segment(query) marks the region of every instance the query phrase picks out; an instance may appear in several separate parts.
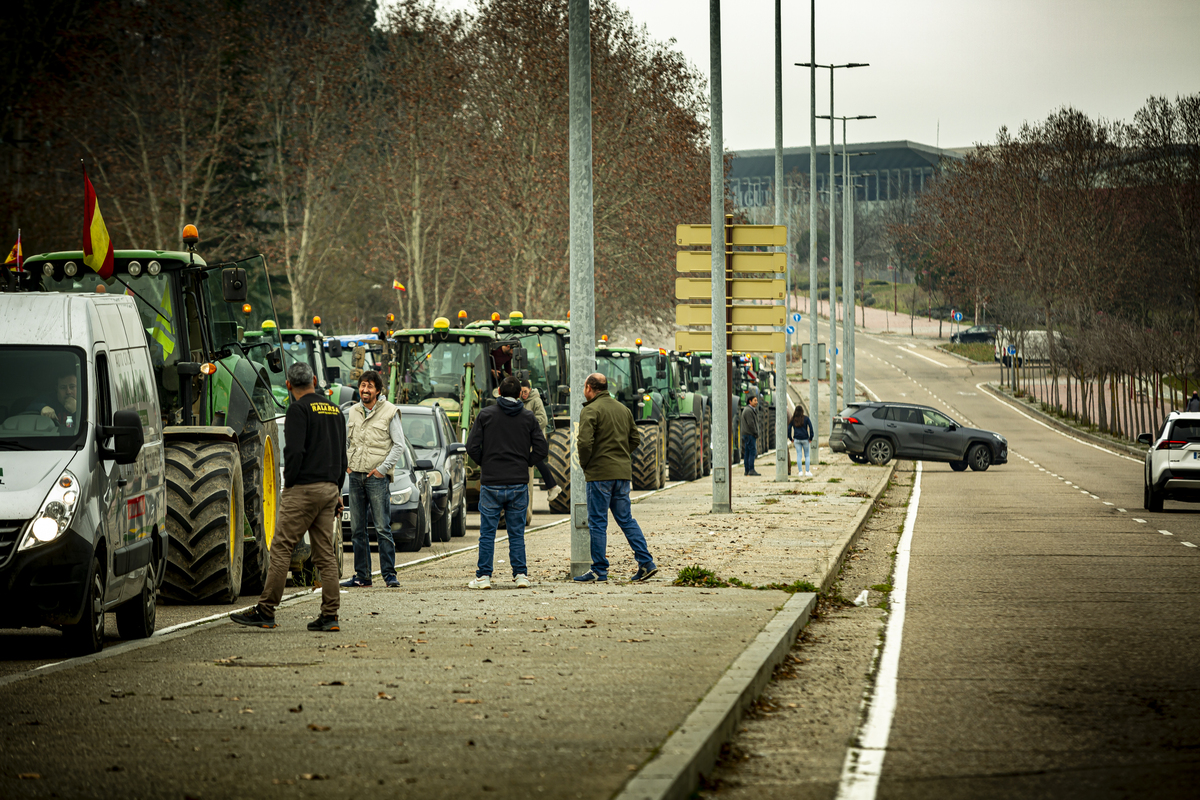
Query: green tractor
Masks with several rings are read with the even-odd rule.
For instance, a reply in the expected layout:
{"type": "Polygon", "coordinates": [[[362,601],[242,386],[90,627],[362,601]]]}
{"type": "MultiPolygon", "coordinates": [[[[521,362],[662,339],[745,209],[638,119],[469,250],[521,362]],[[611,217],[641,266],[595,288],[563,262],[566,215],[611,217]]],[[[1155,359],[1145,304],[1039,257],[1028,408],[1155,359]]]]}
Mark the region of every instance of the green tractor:
{"type": "Polygon", "coordinates": [[[712,464],[711,434],[712,412],[708,394],[701,391],[702,382],[699,375],[704,370],[700,356],[672,351],[668,354],[669,365],[668,374],[669,385],[665,389],[670,399],[668,403],[669,428],[668,457],[672,480],[692,480],[711,474],[712,464]],[[692,450],[689,441],[694,437],[700,460],[698,468],[694,470],[688,466],[686,454],[692,450]]]}
{"type": "Polygon", "coordinates": [[[641,442],[632,454],[632,487],[638,490],[654,490],[665,485],[667,478],[669,427],[666,398],[659,388],[667,384],[667,358],[664,352],[642,347],[640,338],[635,347],[609,347],[606,337],[602,337],[595,354],[597,371],[607,376],[610,395],[630,409],[641,432],[641,442]]]}
{"type": "MultiPolygon", "coordinates": [[[[694,351],[677,354],[687,359],[684,369],[684,375],[688,387],[704,398],[706,420],[704,429],[706,433],[704,456],[704,475],[711,474],[713,459],[711,443],[712,405],[712,356],[710,351],[694,351]]],[[[744,378],[744,371],[739,368],[738,356],[731,356],[734,364],[730,406],[733,411],[729,430],[730,463],[736,463],[741,459],[740,446],[741,442],[740,429],[739,399],[741,394],[740,378],[744,378]]]]}
{"type": "Polygon", "coordinates": [[[310,367],[317,379],[319,391],[337,403],[342,394],[341,373],[340,366],[331,369],[327,362],[325,340],[319,329],[321,322],[319,317],[313,317],[314,329],[286,329],[280,330],[285,371],[297,362],[304,363],[310,367]]]}
{"type": "MultiPolygon", "coordinates": [[[[518,341],[523,348],[531,386],[539,391],[547,412],[549,427],[545,432],[549,448],[547,463],[555,482],[563,489],[549,504],[551,511],[567,514],[570,507],[571,473],[571,440],[569,360],[570,327],[568,321],[558,320],[525,319],[522,313],[513,311],[505,321],[495,312],[490,321],[478,321],[467,324],[465,330],[490,330],[500,339],[518,341]]],[[[465,318],[465,313],[460,313],[460,319],[465,318]]]]}
{"type": "Polygon", "coordinates": [[[387,368],[390,358],[386,352],[386,344],[377,328],[370,334],[326,336],[324,344],[326,362],[329,366],[331,387],[335,389],[332,396],[339,406],[355,400],[360,376],[365,370],[375,370],[383,377],[386,386],[388,382],[387,368]]]}
{"type": "Polygon", "coordinates": [[[750,397],[756,394],[759,398],[757,413],[760,433],[758,449],[760,453],[774,448],[776,425],[776,395],[774,361],[767,356],[751,356],[739,355],[735,369],[735,383],[739,399],[739,409],[747,405],[750,397]]]}
{"type": "Polygon", "coordinates": [[[122,292],[135,297],[152,355],[152,365],[165,424],[168,549],[168,563],[161,590],[163,598],[178,603],[234,603],[242,592],[258,592],[265,582],[279,499],[281,451],[277,421],[286,411],[283,358],[265,259],[259,255],[234,263],[208,264],[194,253],[198,235],[191,225],[183,232],[188,251],[116,250],[112,276],[105,279],[85,265],[81,251],[54,252],[30,257],[18,278],[21,290],[84,293],[122,292]]]}
{"type": "MultiPolygon", "coordinates": [[[[517,372],[524,370],[524,351],[517,340],[500,338],[493,331],[484,329],[452,329],[447,318],[435,319],[432,329],[401,329],[393,332],[392,346],[396,356],[391,366],[387,397],[395,404],[439,405],[446,413],[460,441],[464,443],[479,410],[496,402],[495,393],[499,383],[491,369],[491,352],[502,344],[514,345],[513,370],[517,372]]],[[[465,498],[470,511],[477,507],[480,485],[480,467],[467,458],[465,498]]]]}

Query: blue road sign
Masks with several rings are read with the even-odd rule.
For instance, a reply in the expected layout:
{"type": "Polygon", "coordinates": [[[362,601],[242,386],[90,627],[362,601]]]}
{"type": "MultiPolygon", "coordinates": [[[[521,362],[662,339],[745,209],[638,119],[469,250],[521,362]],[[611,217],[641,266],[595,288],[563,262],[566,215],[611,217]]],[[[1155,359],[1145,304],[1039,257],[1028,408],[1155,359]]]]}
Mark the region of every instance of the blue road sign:
{"type": "Polygon", "coordinates": [[[795,334],[796,330],[793,325],[787,325],[786,328],[786,332],[789,336],[795,334]]]}
{"type": "Polygon", "coordinates": [[[1016,347],[1014,346],[1009,346],[1007,349],[1010,356],[1016,355],[1016,347]]]}
{"type": "Polygon", "coordinates": [[[961,322],[963,317],[962,312],[955,312],[954,316],[954,320],[957,322],[961,322]]]}
{"type": "Polygon", "coordinates": [[[792,314],[792,321],[797,323],[802,321],[801,314],[797,312],[792,314]]]}
{"type": "Polygon", "coordinates": [[[835,355],[837,355],[839,353],[839,349],[835,347],[834,354],[835,355]]]}

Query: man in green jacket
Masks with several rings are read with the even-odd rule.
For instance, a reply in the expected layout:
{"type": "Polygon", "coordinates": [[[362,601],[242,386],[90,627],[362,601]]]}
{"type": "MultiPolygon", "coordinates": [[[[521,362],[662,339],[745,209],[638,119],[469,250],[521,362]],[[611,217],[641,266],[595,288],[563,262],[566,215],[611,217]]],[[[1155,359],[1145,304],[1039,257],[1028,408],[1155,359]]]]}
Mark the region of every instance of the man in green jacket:
{"type": "Polygon", "coordinates": [[[631,577],[632,582],[646,581],[657,572],[643,533],[631,512],[630,494],[632,470],[631,454],[640,442],[641,437],[630,410],[608,394],[607,377],[596,372],[586,379],[584,390],[585,402],[580,415],[576,445],[578,455],[587,483],[587,502],[592,560],[592,569],[573,580],[582,583],[607,581],[609,562],[606,555],[608,512],[612,511],[613,517],[624,533],[638,564],[638,569],[631,577]]]}

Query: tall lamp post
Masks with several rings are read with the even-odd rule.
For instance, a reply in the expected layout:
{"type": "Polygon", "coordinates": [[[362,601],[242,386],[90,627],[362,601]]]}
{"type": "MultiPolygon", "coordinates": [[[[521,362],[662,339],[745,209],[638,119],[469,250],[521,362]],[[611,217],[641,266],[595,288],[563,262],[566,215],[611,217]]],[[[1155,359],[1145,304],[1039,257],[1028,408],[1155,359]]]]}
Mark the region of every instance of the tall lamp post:
{"type": "Polygon", "coordinates": [[[834,91],[834,76],[837,69],[845,69],[869,66],[869,63],[821,64],[810,62],[797,65],[830,70],[830,114],[819,117],[830,119],[829,174],[830,220],[829,229],[829,267],[830,271],[829,290],[830,294],[829,335],[829,348],[834,351],[830,354],[830,402],[829,431],[832,431],[833,419],[839,410],[838,401],[836,354],[837,338],[836,308],[837,304],[836,255],[836,205],[835,164],[834,91]]]}

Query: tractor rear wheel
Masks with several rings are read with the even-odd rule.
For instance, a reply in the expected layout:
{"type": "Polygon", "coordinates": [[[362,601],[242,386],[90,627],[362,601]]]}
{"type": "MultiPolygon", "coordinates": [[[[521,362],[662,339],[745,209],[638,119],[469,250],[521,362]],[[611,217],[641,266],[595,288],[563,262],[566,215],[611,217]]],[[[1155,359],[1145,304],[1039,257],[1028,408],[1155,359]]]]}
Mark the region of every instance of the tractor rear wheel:
{"type": "Polygon", "coordinates": [[[670,479],[676,481],[691,481],[698,478],[696,455],[698,451],[699,427],[698,421],[690,417],[682,417],[669,421],[668,461],[670,468],[670,479]]]}
{"type": "Polygon", "coordinates": [[[235,603],[240,593],[244,561],[242,471],[237,445],[223,441],[169,441],[166,445],[167,529],[169,537],[168,562],[162,586],[162,598],[179,603],[235,603]]]}
{"type": "Polygon", "coordinates": [[[660,441],[660,427],[656,424],[639,426],[641,434],[641,442],[632,454],[632,485],[635,490],[651,490],[659,488],[659,481],[661,468],[659,463],[660,441]]]}
{"type": "Polygon", "coordinates": [[[242,589],[249,593],[259,592],[265,584],[269,561],[269,549],[274,536],[279,496],[279,437],[277,423],[273,420],[264,424],[251,417],[239,438],[242,469],[244,508],[252,539],[247,535],[242,581],[242,589]]]}
{"type": "Polygon", "coordinates": [[[703,441],[702,444],[703,476],[711,475],[713,458],[712,439],[712,414],[711,407],[706,403],[704,413],[703,441]]]}
{"type": "Polygon", "coordinates": [[[566,428],[556,428],[549,437],[547,462],[551,475],[556,483],[562,490],[549,505],[551,511],[558,513],[567,513],[570,507],[571,481],[571,443],[570,430],[566,428]]]}

